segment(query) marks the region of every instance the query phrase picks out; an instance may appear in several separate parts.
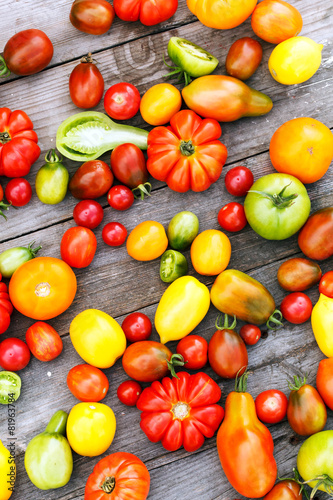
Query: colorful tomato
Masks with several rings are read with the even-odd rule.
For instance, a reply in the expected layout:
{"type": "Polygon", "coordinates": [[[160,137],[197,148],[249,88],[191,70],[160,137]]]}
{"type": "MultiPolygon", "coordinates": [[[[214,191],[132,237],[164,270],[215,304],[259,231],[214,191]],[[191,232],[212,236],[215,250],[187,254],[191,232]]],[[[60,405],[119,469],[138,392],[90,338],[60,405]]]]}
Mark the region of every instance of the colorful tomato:
{"type": "Polygon", "coordinates": [[[126,244],[127,251],[130,256],[136,260],[143,261],[149,261],[160,257],[166,249],[168,245],[168,240],[163,226],[159,222],[148,220],[150,221],[145,221],[137,225],[131,232],[128,237],[126,244]]]}
{"type": "Polygon", "coordinates": [[[107,376],[99,369],[93,366],[86,364],[81,364],[73,367],[69,372],[67,376],[67,385],[72,394],[78,399],[83,402],[97,402],[103,399],[107,394],[109,387],[109,382],[107,376]]]}
{"type": "Polygon", "coordinates": [[[139,383],[133,380],[128,380],[123,382],[118,386],[117,391],[117,396],[120,401],[124,404],[128,406],[135,406],[137,402],[142,391],[142,388],[139,383]]]}
{"type": "Polygon", "coordinates": [[[192,243],[191,248],[191,259],[193,267],[199,274],[206,275],[216,275],[222,272],[229,264],[231,253],[231,246],[229,238],[223,233],[217,230],[212,229],[210,230],[206,230],[201,233],[199,233],[192,243]]]}
{"type": "Polygon", "coordinates": [[[241,327],[239,334],[247,346],[248,345],[254,345],[258,342],[261,337],[261,331],[259,327],[255,325],[250,324],[246,324],[241,327]]]}
{"type": "Polygon", "coordinates": [[[227,149],[218,139],[221,135],[221,128],[217,120],[203,120],[191,110],[182,110],[172,117],[169,127],[157,127],[150,132],[148,138],[148,153],[147,168],[153,177],[161,181],[165,181],[172,190],[179,192],[185,192],[189,190],[198,191],[206,190],[211,184],[217,181],[220,176],[227,157],[227,149]]]}
{"type": "Polygon", "coordinates": [[[321,280],[322,272],[318,264],[304,258],[291,258],[281,264],[277,273],[277,278],[280,286],[287,291],[295,292],[306,290],[321,280]]]}
{"type": "Polygon", "coordinates": [[[140,105],[140,112],[143,119],[150,125],[157,126],[168,123],[175,114],[180,110],[182,102],[181,94],[177,88],[170,84],[164,83],[160,83],[149,88],[142,97],[140,105]]]}
{"type": "Polygon", "coordinates": [[[232,167],[227,173],[224,180],[227,191],[234,196],[245,196],[253,184],[254,180],[253,174],[250,169],[244,166],[232,167]]]}
{"type": "Polygon", "coordinates": [[[45,362],[53,360],[60,355],[63,349],[63,342],[57,331],[50,325],[42,321],[38,321],[28,328],[26,335],[26,342],[32,354],[41,361],[45,362]]]}
{"type": "Polygon", "coordinates": [[[333,207],[327,207],[313,213],[305,223],[298,236],[298,244],[302,252],[309,258],[317,260],[325,260],[333,255],[333,207]]]}
{"type": "Polygon", "coordinates": [[[90,265],[96,252],[97,244],[96,236],[94,234],[88,227],[77,226],[68,229],[64,234],[62,238],[60,247],[61,257],[66,263],[72,267],[79,268],[84,268],[90,265]]]}
{"type": "Polygon", "coordinates": [[[257,5],[252,14],[251,21],[252,28],[255,34],[262,39],[270,43],[278,44],[289,38],[297,36],[301,31],[303,24],[302,16],[294,6],[282,0],[264,0],[257,5]]]}
{"type": "Polygon", "coordinates": [[[197,235],[199,231],[199,220],[197,216],[193,213],[189,211],[182,211],[173,216],[168,226],[167,231],[167,235],[169,242],[170,247],[176,250],[182,251],[189,247],[197,235]]]}
{"type": "Polygon", "coordinates": [[[287,413],[288,399],[286,395],[281,391],[276,389],[270,389],[260,393],[255,400],[255,406],[257,415],[260,420],[265,423],[275,424],[283,420],[287,413]]]}
{"type": "Polygon", "coordinates": [[[138,111],[139,111],[141,98],[138,89],[133,85],[126,82],[122,82],[111,86],[106,92],[104,98],[104,108],[107,114],[112,118],[118,120],[128,120],[135,116],[138,111]]]}
{"type": "Polygon", "coordinates": [[[275,485],[269,493],[265,496],[263,500],[302,500],[303,497],[301,491],[301,485],[296,482],[297,481],[291,480],[283,480],[275,485]]]}
{"type": "Polygon", "coordinates": [[[30,360],[30,351],[27,345],[23,341],[18,338],[11,337],[4,340],[0,343],[0,366],[5,370],[13,371],[15,372],[24,369],[28,364],[30,360]]]}
{"type": "Polygon", "coordinates": [[[93,61],[92,54],[90,53],[81,59],[81,61],[72,71],[69,78],[69,89],[71,100],[77,107],[85,109],[93,108],[99,103],[102,98],[104,90],[104,80],[101,73],[93,61]]]}
{"type": "Polygon", "coordinates": [[[32,196],[32,189],[30,183],[26,179],[20,178],[15,178],[10,180],[6,186],[5,191],[5,195],[8,202],[12,205],[16,207],[20,207],[24,206],[29,203],[32,196]]]}
{"type": "Polygon", "coordinates": [[[227,55],[225,64],[227,73],[231,76],[242,80],[246,80],[252,76],[259,66],[262,59],[263,50],[260,43],[252,38],[248,37],[244,37],[236,40],[231,46],[227,55]]]}
{"type": "Polygon", "coordinates": [[[129,21],[131,22],[140,20],[141,23],[147,26],[151,26],[166,21],[175,14],[178,6],[178,0],[169,0],[166,2],[163,0],[114,0],[113,4],[117,16],[124,21],[129,21]]]}
{"type": "Polygon", "coordinates": [[[146,161],[142,151],[135,144],[126,143],[116,147],[111,154],[111,166],[113,173],[118,180],[133,190],[133,193],[135,197],[141,196],[141,199],[144,199],[144,195],[150,195],[151,186],[147,181],[149,175],[146,166],[146,161]]]}
{"type": "Polygon", "coordinates": [[[23,314],[31,318],[39,320],[46,320],[57,316],[68,309],[74,299],[77,288],[77,283],[75,275],[71,268],[64,262],[59,259],[51,257],[38,257],[23,264],[16,270],[11,279],[9,285],[9,291],[10,299],[14,307],[23,314]]]}
{"type": "Polygon", "coordinates": [[[176,348],[176,352],[182,355],[184,359],[186,369],[194,369],[192,370],[202,369],[206,365],[208,358],[208,344],[206,340],[202,337],[198,335],[188,335],[179,341],[176,348]]]}
{"type": "Polygon", "coordinates": [[[319,393],[322,398],[327,406],[332,410],[333,408],[333,358],[327,358],[329,359],[324,359],[319,362],[316,378],[316,386],[319,393]]]}
{"type": "Polygon", "coordinates": [[[11,496],[14,488],[16,477],[16,466],[14,458],[11,452],[0,442],[0,498],[3,500],[8,500],[11,496]]]}
{"type": "Polygon", "coordinates": [[[325,295],[325,293],[320,293],[319,299],[313,308],[311,316],[311,323],[312,329],[319,347],[322,352],[328,357],[333,357],[333,340],[332,336],[333,320],[333,298],[329,296],[325,295]]]}
{"type": "Polygon", "coordinates": [[[9,327],[10,325],[10,314],[6,307],[5,307],[2,305],[0,305],[0,334],[5,333],[9,327]]]}
{"type": "Polygon", "coordinates": [[[167,250],[161,255],[160,268],[160,277],[163,282],[170,283],[174,281],[178,278],[183,276],[187,274],[188,270],[188,265],[187,260],[185,256],[179,252],[174,250],[167,250]]]}
{"type": "Polygon", "coordinates": [[[129,209],[133,205],[134,201],[134,195],[132,191],[126,186],[121,185],[117,185],[112,187],[109,191],[107,197],[109,205],[116,210],[123,211],[129,209]]]}
{"type": "Polygon", "coordinates": [[[257,0],[233,0],[230,2],[221,2],[218,0],[210,0],[206,1],[202,0],[187,0],[187,5],[191,12],[198,17],[199,21],[206,26],[218,29],[231,29],[241,24],[250,16],[256,5],[257,0]]]}
{"type": "Polygon", "coordinates": [[[247,222],[243,205],[239,203],[235,202],[230,202],[221,208],[218,213],[218,222],[222,229],[232,232],[237,232],[241,230],[246,226],[247,222]]]}
{"type": "Polygon", "coordinates": [[[17,269],[23,264],[35,258],[38,252],[42,247],[40,246],[33,248],[34,242],[33,242],[26,247],[18,247],[10,248],[4,251],[0,255],[0,271],[5,278],[10,278],[17,269]]]}
{"type": "Polygon", "coordinates": [[[111,4],[105,0],[75,0],[71,7],[70,16],[70,21],[74,27],[83,32],[95,35],[100,35],[106,33],[110,28],[115,16],[115,11],[111,4]]]}
{"type": "Polygon", "coordinates": [[[0,371],[0,404],[9,404],[15,402],[19,398],[21,389],[21,380],[20,376],[13,372],[9,371],[0,371]]]}
{"type": "Polygon", "coordinates": [[[75,198],[82,199],[94,199],[106,194],[112,185],[114,178],[109,166],[104,161],[98,160],[93,160],[84,163],[80,166],[71,179],[68,186],[71,193],[75,198]]]}
{"type": "Polygon", "coordinates": [[[319,291],[320,293],[325,295],[330,298],[333,298],[333,271],[329,271],[323,275],[320,281],[319,286],[319,291]]]}
{"type": "Polygon", "coordinates": [[[86,228],[92,229],[96,228],[102,221],[104,216],[103,206],[99,203],[94,200],[82,200],[75,206],[73,212],[73,216],[75,223],[79,226],[88,227],[86,228]]]}
{"type": "Polygon", "coordinates": [[[125,242],[127,235],[127,229],[121,223],[115,222],[110,222],[103,227],[102,234],[102,238],[105,243],[110,246],[121,246],[125,242]]]}
{"type": "Polygon", "coordinates": [[[135,312],[128,315],[123,321],[121,325],[126,337],[128,341],[133,342],[147,340],[150,336],[152,332],[152,325],[151,321],[148,316],[139,312],[135,312]]]}
{"type": "Polygon", "coordinates": [[[307,295],[301,292],[293,292],[285,297],[282,301],[280,307],[281,312],[284,318],[291,323],[296,324],[301,324],[305,322],[310,319],[313,307],[311,300],[307,295]]]}
{"type": "Polygon", "coordinates": [[[55,149],[49,150],[45,156],[45,163],[38,171],[36,176],[35,185],[36,193],[40,201],[46,204],[50,204],[52,205],[60,203],[66,196],[69,178],[69,174],[67,169],[62,162],[62,159],[60,155],[58,156],[55,149]]]}

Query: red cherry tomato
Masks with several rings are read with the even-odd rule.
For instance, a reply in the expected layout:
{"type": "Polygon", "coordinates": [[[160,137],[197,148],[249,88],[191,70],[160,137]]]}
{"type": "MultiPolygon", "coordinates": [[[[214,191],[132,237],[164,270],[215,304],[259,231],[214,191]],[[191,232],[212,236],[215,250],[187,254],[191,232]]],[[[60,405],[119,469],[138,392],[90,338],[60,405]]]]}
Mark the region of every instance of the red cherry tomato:
{"type": "Polygon", "coordinates": [[[221,208],[218,214],[218,222],[222,228],[228,231],[232,232],[236,232],[242,230],[246,226],[247,222],[243,205],[239,203],[235,202],[230,202],[221,208]]]}
{"type": "Polygon", "coordinates": [[[313,306],[311,301],[309,297],[305,294],[301,292],[295,292],[286,296],[281,303],[280,309],[282,314],[285,319],[291,323],[296,324],[301,324],[305,322],[310,318],[313,306]]]}
{"type": "Polygon", "coordinates": [[[89,109],[96,106],[102,98],[104,90],[104,80],[102,75],[97,67],[93,62],[91,54],[89,52],[88,56],[82,58],[80,63],[72,70],[69,80],[69,90],[72,101],[78,108],[89,109]]]}
{"type": "Polygon", "coordinates": [[[126,120],[135,116],[140,107],[141,98],[138,89],[133,85],[129,83],[123,82],[111,86],[106,92],[104,98],[104,107],[107,114],[112,118],[118,120],[126,120]]]}
{"type": "Polygon", "coordinates": [[[68,229],[64,234],[61,241],[60,250],[62,260],[66,262],[69,266],[77,268],[84,268],[90,265],[94,257],[97,246],[97,241],[93,232],[88,228],[80,226],[76,226],[68,229]]]}
{"type": "Polygon", "coordinates": [[[73,367],[69,372],[67,378],[67,384],[69,389],[76,398],[84,402],[97,402],[103,399],[107,394],[109,387],[109,382],[107,377],[99,368],[86,364],[81,364],[73,367]]]}
{"type": "Polygon", "coordinates": [[[137,402],[142,391],[141,385],[137,382],[133,380],[129,380],[120,384],[117,390],[117,395],[120,401],[124,404],[128,406],[135,406],[137,402]]]}
{"type": "Polygon", "coordinates": [[[253,174],[249,168],[242,166],[232,168],[228,171],[225,177],[225,184],[227,191],[231,194],[235,196],[245,196],[253,184],[254,180],[253,174]]]}
{"type": "Polygon", "coordinates": [[[182,355],[186,363],[185,368],[194,370],[203,368],[206,364],[208,359],[208,344],[206,340],[198,335],[188,335],[179,341],[176,348],[176,352],[182,355]]]}
{"type": "Polygon", "coordinates": [[[104,212],[102,207],[99,203],[94,200],[82,200],[75,206],[73,212],[73,216],[75,223],[79,226],[88,227],[86,228],[92,229],[96,228],[102,221],[104,216],[104,212]]]}
{"type": "Polygon", "coordinates": [[[12,338],[8,338],[2,341],[0,345],[0,366],[5,370],[14,371],[18,371],[24,368],[28,365],[31,356],[30,351],[26,343],[19,339],[14,337],[12,338]]]}
{"type": "Polygon", "coordinates": [[[10,314],[6,307],[5,307],[2,305],[0,305],[0,334],[4,333],[8,328],[10,324],[10,314]]]}
{"type": "Polygon", "coordinates": [[[319,291],[320,293],[325,295],[330,298],[333,298],[333,271],[329,271],[324,274],[321,279],[319,285],[319,291]]]}
{"type": "Polygon", "coordinates": [[[250,324],[246,324],[241,327],[239,334],[247,345],[254,345],[258,342],[261,337],[261,331],[259,327],[255,325],[250,324]]]}
{"type": "Polygon", "coordinates": [[[134,312],[127,316],[123,321],[121,325],[126,337],[128,341],[133,342],[147,340],[150,336],[152,332],[152,324],[148,316],[142,313],[138,312],[134,312]]]}
{"type": "Polygon", "coordinates": [[[122,211],[129,209],[132,205],[134,201],[134,195],[132,191],[126,186],[121,185],[117,185],[112,187],[109,191],[107,197],[108,202],[111,207],[117,210],[122,211]]]}
{"type": "Polygon", "coordinates": [[[26,342],[32,354],[41,361],[46,362],[54,359],[62,353],[63,343],[61,338],[55,329],[47,323],[42,321],[38,321],[30,326],[26,333],[26,342]]]}
{"type": "Polygon", "coordinates": [[[110,222],[103,227],[102,234],[102,238],[105,243],[110,246],[121,246],[125,242],[127,235],[127,231],[125,227],[121,223],[115,222],[110,222]]]}
{"type": "Polygon", "coordinates": [[[256,410],[257,415],[260,420],[265,423],[277,423],[281,421],[286,416],[288,403],[288,399],[286,395],[279,390],[275,389],[270,389],[263,392],[259,394],[255,400],[255,404],[256,410]]]}
{"type": "Polygon", "coordinates": [[[12,205],[16,207],[20,207],[24,206],[29,203],[32,196],[32,190],[31,186],[27,180],[22,178],[15,178],[10,180],[7,185],[5,189],[5,197],[12,205]]]}

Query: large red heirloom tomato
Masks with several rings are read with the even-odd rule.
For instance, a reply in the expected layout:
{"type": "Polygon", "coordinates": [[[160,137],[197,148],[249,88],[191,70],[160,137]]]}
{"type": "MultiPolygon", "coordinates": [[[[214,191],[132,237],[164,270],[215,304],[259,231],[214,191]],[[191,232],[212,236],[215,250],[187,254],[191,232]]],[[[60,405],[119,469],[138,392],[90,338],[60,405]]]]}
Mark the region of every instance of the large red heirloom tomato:
{"type": "Polygon", "coordinates": [[[124,21],[136,21],[140,20],[142,24],[149,26],[158,24],[165,21],[175,14],[178,6],[178,0],[114,0],[113,5],[116,15],[124,21]]]}

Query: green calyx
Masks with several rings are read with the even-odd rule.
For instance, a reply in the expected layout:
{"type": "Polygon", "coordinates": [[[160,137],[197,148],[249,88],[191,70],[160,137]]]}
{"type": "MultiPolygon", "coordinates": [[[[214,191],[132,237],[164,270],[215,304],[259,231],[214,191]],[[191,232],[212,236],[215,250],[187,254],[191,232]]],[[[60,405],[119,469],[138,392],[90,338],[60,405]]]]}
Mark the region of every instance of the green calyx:
{"type": "Polygon", "coordinates": [[[195,152],[195,147],[192,142],[191,140],[187,141],[181,141],[179,148],[182,155],[185,156],[190,156],[194,154],[195,152]]]}
{"type": "Polygon", "coordinates": [[[116,483],[115,477],[113,476],[107,476],[104,480],[102,484],[100,485],[101,491],[102,489],[105,493],[110,494],[112,493],[115,487],[116,483]]]}
{"type": "Polygon", "coordinates": [[[46,153],[45,158],[46,163],[59,163],[62,161],[62,157],[60,154],[59,157],[56,153],[56,149],[51,149],[46,153]]]}
{"type": "Polygon", "coordinates": [[[283,316],[280,310],[279,309],[275,309],[268,319],[266,323],[267,328],[271,330],[276,330],[281,327],[283,326],[283,324],[281,320],[283,319],[283,316]]]}
{"type": "Polygon", "coordinates": [[[163,59],[164,63],[171,71],[162,77],[169,78],[173,76],[178,75],[178,79],[177,77],[178,82],[181,82],[183,79],[185,82],[185,86],[189,85],[190,84],[192,80],[190,75],[182,68],[178,66],[173,66],[168,64],[165,60],[164,56],[163,54],[163,59]]]}
{"type": "Polygon", "coordinates": [[[314,481],[317,481],[316,485],[313,488],[311,492],[310,499],[310,500],[314,499],[315,496],[319,488],[320,487],[324,487],[325,492],[331,497],[333,497],[333,479],[329,476],[326,474],[322,474],[310,480],[304,482],[303,484],[307,484],[314,481]]]}
{"type": "Polygon", "coordinates": [[[302,380],[302,378],[296,375],[293,377],[294,381],[295,382],[288,381],[288,386],[291,391],[297,391],[306,384],[307,379],[307,375],[304,376],[302,380]]]}
{"type": "Polygon", "coordinates": [[[7,219],[7,218],[5,214],[4,214],[2,210],[9,210],[9,208],[11,205],[11,203],[7,204],[1,201],[0,204],[0,216],[3,216],[6,221],[7,219]]]}
{"type": "Polygon", "coordinates": [[[9,133],[6,131],[4,132],[0,132],[0,143],[2,144],[6,144],[6,143],[10,142],[11,138],[9,133]]]}
{"type": "Polygon", "coordinates": [[[35,248],[33,248],[33,246],[35,243],[35,241],[34,241],[28,245],[27,249],[28,249],[30,253],[32,258],[34,258],[40,249],[42,249],[42,246],[39,246],[35,248]]]}
{"type": "Polygon", "coordinates": [[[10,74],[11,73],[7,66],[5,61],[3,57],[0,54],[0,76],[1,78],[8,77],[10,74]]]}
{"type": "Polygon", "coordinates": [[[231,323],[229,327],[229,316],[226,314],[224,314],[224,322],[223,319],[223,314],[220,314],[217,318],[215,324],[215,326],[217,330],[226,330],[226,329],[230,330],[234,330],[236,326],[237,322],[236,316],[234,314],[232,323],[231,323]]]}
{"type": "Polygon", "coordinates": [[[171,373],[172,377],[179,378],[176,373],[175,371],[175,367],[178,366],[184,366],[186,362],[184,360],[183,356],[180,354],[173,354],[170,359],[170,360],[167,361],[167,365],[169,370],[171,373]]]}
{"type": "Polygon", "coordinates": [[[245,369],[244,373],[240,376],[239,377],[239,373],[245,368],[243,367],[241,367],[239,371],[237,373],[235,381],[235,392],[241,393],[245,393],[247,390],[247,380],[250,373],[245,369]]]}
{"type": "Polygon", "coordinates": [[[295,199],[298,197],[298,193],[294,193],[288,196],[284,196],[284,193],[287,187],[291,186],[291,182],[285,186],[284,187],[278,194],[274,194],[272,195],[265,192],[253,190],[249,190],[249,192],[256,193],[270,200],[274,206],[275,207],[281,209],[283,209],[289,207],[293,204],[295,199]]]}
{"type": "Polygon", "coordinates": [[[135,198],[136,199],[141,198],[141,200],[144,200],[145,195],[147,196],[151,196],[151,191],[152,187],[150,183],[148,182],[147,182],[143,184],[140,184],[136,187],[132,189],[133,194],[135,198]]]}

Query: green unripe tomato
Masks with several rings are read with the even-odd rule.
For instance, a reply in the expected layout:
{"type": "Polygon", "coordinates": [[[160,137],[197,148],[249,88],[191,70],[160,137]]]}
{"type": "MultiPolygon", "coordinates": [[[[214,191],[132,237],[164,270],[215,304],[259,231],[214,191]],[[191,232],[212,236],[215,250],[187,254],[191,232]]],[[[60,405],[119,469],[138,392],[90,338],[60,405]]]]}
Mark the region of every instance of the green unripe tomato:
{"type": "Polygon", "coordinates": [[[197,216],[193,213],[189,211],[184,211],[176,214],[171,220],[168,226],[167,235],[169,242],[170,247],[176,250],[182,251],[189,247],[197,235],[199,231],[199,221],[197,216]]]}
{"type": "Polygon", "coordinates": [[[17,247],[6,250],[0,254],[0,272],[4,278],[10,278],[16,270],[19,267],[26,262],[34,258],[38,251],[43,247],[32,248],[34,242],[25,247],[17,247]]]}
{"type": "Polygon", "coordinates": [[[65,197],[69,180],[69,174],[67,169],[61,162],[61,156],[60,159],[52,148],[46,155],[45,158],[46,163],[41,167],[37,173],[35,183],[35,187],[37,195],[41,202],[52,205],[60,203],[65,197]]]}

